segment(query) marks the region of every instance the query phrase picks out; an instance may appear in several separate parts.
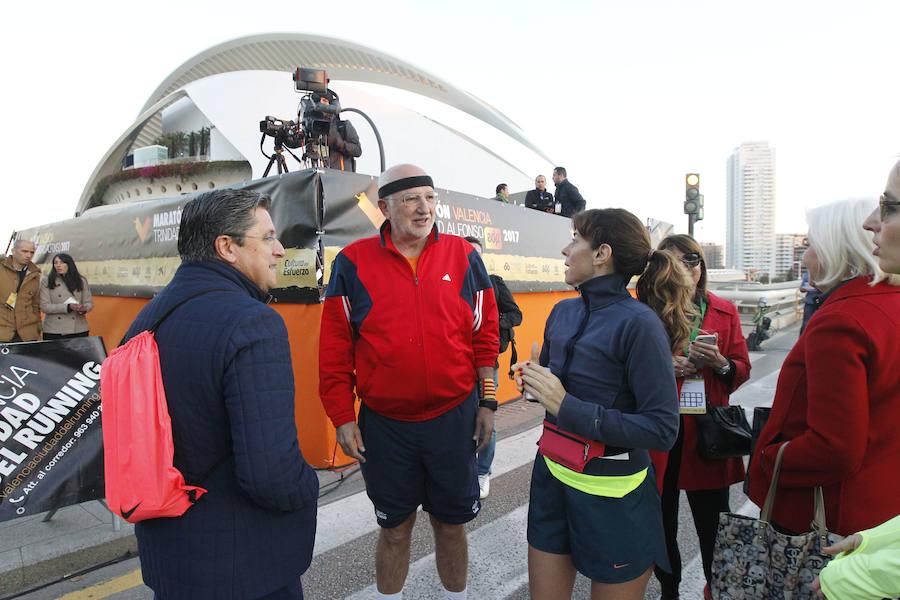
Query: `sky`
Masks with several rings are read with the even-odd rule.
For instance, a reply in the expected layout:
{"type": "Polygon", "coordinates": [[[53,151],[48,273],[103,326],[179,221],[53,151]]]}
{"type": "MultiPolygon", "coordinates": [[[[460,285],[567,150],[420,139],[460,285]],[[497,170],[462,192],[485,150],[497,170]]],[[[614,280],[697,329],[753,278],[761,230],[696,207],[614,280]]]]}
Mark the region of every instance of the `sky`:
{"type": "Polygon", "coordinates": [[[805,233],[805,210],[847,197],[876,196],[882,191],[888,170],[900,155],[900,79],[897,66],[900,1],[814,1],[595,0],[410,2],[405,0],[257,3],[230,0],[179,2],[160,0],[142,6],[93,0],[81,3],[49,1],[7,4],[0,43],[3,68],[2,159],[7,192],[0,215],[0,238],[7,242],[12,231],[72,217],[83,188],[103,155],[134,120],[152,91],[178,66],[211,46],[246,35],[280,32],[312,33],[345,39],[391,54],[469,91],[508,116],[559,165],[564,165],[591,207],[622,206],[638,215],[673,222],[677,232],[687,232],[687,218],[682,212],[685,173],[699,172],[707,217],[696,225],[695,235],[700,241],[725,242],[726,159],[744,141],[768,141],[776,151],[776,230],[781,233],[805,233]]]}

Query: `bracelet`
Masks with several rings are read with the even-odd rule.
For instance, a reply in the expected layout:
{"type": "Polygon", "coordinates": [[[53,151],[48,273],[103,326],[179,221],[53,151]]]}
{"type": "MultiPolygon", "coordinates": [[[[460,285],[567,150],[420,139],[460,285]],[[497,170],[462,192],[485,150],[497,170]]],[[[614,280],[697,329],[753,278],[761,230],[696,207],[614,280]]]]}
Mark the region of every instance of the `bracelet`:
{"type": "Polygon", "coordinates": [[[725,375],[729,373],[731,371],[732,365],[731,361],[728,361],[724,366],[720,368],[715,370],[716,373],[720,375],[725,375]]]}
{"type": "Polygon", "coordinates": [[[479,396],[479,407],[487,408],[493,411],[497,411],[498,404],[496,398],[496,391],[493,379],[481,379],[478,386],[479,396]]]}

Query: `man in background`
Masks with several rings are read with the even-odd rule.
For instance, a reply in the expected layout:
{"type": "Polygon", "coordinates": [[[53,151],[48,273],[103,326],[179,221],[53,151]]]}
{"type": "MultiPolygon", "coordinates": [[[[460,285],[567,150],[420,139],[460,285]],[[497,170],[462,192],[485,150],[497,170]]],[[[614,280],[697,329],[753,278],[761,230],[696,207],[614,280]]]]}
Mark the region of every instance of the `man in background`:
{"type": "Polygon", "coordinates": [[[41,271],[32,261],[35,251],[35,244],[29,240],[17,239],[13,245],[12,254],[0,261],[0,300],[5,304],[0,309],[0,342],[36,341],[41,338],[41,322],[39,298],[41,271]]]}
{"type": "Polygon", "coordinates": [[[565,167],[555,167],[552,176],[555,187],[555,195],[557,204],[559,204],[559,213],[563,216],[569,217],[585,209],[586,203],[579,191],[578,188],[569,182],[567,178],[567,173],[565,167]]]}
{"type": "Polygon", "coordinates": [[[498,201],[509,204],[509,197],[508,185],[504,183],[500,183],[495,187],[496,196],[492,199],[498,201]]]}
{"type": "Polygon", "coordinates": [[[527,192],[525,200],[525,207],[549,213],[555,213],[555,207],[554,196],[546,190],[546,178],[542,175],[538,175],[535,180],[535,189],[527,192]]]}
{"type": "MultiPolygon", "coordinates": [[[[494,295],[499,315],[499,352],[503,353],[511,344],[513,348],[510,366],[517,362],[513,328],[522,323],[523,315],[512,294],[501,277],[491,273],[489,276],[493,286],[494,295]]],[[[495,452],[496,442],[496,426],[492,433],[489,445],[478,453],[477,466],[480,499],[486,498],[490,492],[490,482],[491,468],[495,452]]],[[[464,238],[481,256],[483,252],[482,241],[472,235],[464,238]]],[[[495,388],[498,384],[499,362],[495,362],[494,371],[495,388]]]]}

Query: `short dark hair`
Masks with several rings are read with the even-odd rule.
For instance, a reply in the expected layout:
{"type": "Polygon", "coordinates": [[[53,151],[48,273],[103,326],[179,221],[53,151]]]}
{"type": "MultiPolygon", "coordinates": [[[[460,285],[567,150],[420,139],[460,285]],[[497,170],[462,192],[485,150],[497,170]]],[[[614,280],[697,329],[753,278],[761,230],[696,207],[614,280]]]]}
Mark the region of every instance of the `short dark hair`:
{"type": "Polygon", "coordinates": [[[481,248],[483,249],[483,245],[480,239],[476,237],[472,236],[467,236],[463,238],[463,239],[471,244],[476,244],[481,248]]]}
{"type": "Polygon", "coordinates": [[[508,188],[508,185],[504,183],[501,183],[496,186],[495,194],[499,194],[503,189],[508,188]]]}
{"type": "Polygon", "coordinates": [[[558,174],[563,176],[564,178],[567,177],[567,172],[565,168],[560,166],[558,166],[554,168],[554,172],[558,174]]]}
{"type": "Polygon", "coordinates": [[[254,213],[256,208],[270,209],[271,200],[268,194],[242,189],[220,189],[200,194],[187,203],[182,212],[177,248],[183,262],[200,262],[208,260],[219,260],[215,247],[215,240],[221,235],[230,235],[238,245],[243,245],[245,235],[254,222],[254,213]]]}

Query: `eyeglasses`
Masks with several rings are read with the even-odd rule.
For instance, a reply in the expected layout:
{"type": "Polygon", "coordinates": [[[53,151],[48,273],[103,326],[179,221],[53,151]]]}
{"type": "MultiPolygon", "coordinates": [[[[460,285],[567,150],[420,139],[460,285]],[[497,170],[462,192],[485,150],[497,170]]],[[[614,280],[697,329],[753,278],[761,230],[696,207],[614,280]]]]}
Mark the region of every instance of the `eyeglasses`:
{"type": "Polygon", "coordinates": [[[681,262],[688,268],[694,268],[700,265],[702,259],[699,253],[689,253],[684,255],[680,258],[681,262]]]}
{"type": "Polygon", "coordinates": [[[891,197],[888,192],[884,192],[880,198],[879,204],[880,210],[880,220],[884,222],[895,213],[897,206],[900,206],[900,200],[891,197]]]}
{"type": "Polygon", "coordinates": [[[254,239],[273,245],[277,241],[277,237],[272,235],[254,236],[250,236],[245,234],[241,235],[234,234],[230,233],[222,234],[227,235],[233,238],[240,239],[240,238],[247,239],[254,239]]]}
{"type": "Polygon", "coordinates": [[[399,197],[397,199],[407,207],[417,206],[423,199],[427,205],[432,206],[436,205],[439,201],[438,193],[434,192],[429,192],[422,194],[406,194],[399,197]]]}

